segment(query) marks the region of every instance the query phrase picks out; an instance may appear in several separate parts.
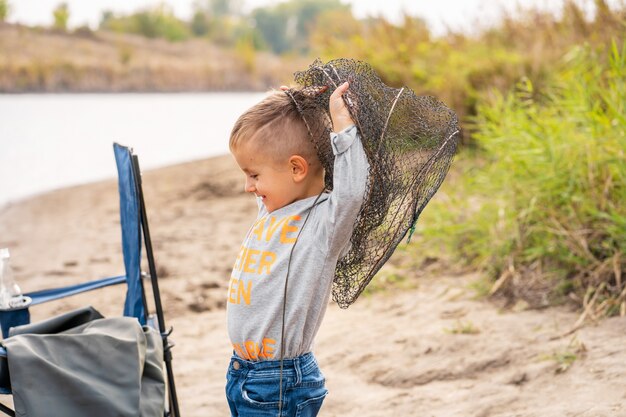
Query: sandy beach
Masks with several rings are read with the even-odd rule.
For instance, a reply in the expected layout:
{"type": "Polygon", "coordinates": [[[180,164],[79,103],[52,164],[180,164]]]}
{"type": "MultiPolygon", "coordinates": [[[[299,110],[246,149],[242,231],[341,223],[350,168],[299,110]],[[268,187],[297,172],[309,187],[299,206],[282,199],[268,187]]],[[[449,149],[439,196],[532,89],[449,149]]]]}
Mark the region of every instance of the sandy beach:
{"type": "MultiPolygon", "coordinates": [[[[578,313],[564,306],[532,311],[520,307],[504,311],[496,301],[477,299],[470,285],[478,275],[432,263],[416,263],[411,255],[426,241],[416,239],[410,250],[396,252],[387,267],[407,278],[400,285],[362,297],[346,311],[331,303],[316,342],[315,353],[327,380],[328,394],[320,416],[462,416],[466,417],[527,416],[626,416],[626,318],[609,318],[562,337],[578,320],[578,313]]],[[[231,353],[226,327],[225,303],[230,271],[238,247],[257,211],[253,198],[243,192],[242,177],[230,157],[219,157],[145,172],[142,179],[168,326],[174,326],[174,367],[183,417],[229,416],[224,390],[226,366],[231,353]]],[[[10,247],[16,279],[25,292],[123,273],[116,181],[111,180],[49,192],[0,208],[0,247],[10,247]]],[[[30,309],[34,320],[86,305],[92,305],[108,317],[121,314],[124,288],[118,286],[30,309]]]]}

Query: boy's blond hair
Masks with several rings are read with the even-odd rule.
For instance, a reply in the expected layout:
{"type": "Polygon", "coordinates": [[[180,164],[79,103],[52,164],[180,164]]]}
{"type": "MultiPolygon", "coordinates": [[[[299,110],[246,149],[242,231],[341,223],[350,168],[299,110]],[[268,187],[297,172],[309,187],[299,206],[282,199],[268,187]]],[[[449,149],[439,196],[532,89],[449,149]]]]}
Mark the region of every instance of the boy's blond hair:
{"type": "Polygon", "coordinates": [[[241,145],[254,142],[257,151],[270,155],[276,162],[283,162],[292,155],[300,155],[310,163],[319,161],[315,147],[311,139],[306,125],[292,99],[284,91],[275,91],[242,114],[236,122],[231,132],[229,144],[231,151],[238,149],[241,145]]]}

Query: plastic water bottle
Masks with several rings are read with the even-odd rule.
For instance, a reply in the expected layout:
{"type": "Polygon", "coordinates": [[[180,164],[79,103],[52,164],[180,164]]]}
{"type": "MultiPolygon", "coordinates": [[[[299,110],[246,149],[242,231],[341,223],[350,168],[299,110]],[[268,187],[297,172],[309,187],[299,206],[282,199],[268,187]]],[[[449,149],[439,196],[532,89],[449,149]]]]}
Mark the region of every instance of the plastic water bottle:
{"type": "Polygon", "coordinates": [[[4,310],[9,309],[22,307],[30,303],[29,302],[28,297],[23,297],[20,288],[14,279],[11,267],[9,262],[10,258],[9,249],[3,247],[0,251],[0,309],[4,310]]]}

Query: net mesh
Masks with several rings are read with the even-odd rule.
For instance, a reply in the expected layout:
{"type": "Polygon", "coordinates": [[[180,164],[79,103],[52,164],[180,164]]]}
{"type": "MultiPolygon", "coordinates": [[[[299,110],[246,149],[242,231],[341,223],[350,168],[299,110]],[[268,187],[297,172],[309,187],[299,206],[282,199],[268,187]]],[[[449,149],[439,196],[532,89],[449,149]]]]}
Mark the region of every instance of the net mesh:
{"type": "Polygon", "coordinates": [[[327,190],[332,190],[333,166],[334,157],[328,138],[332,128],[328,105],[330,94],[346,80],[350,85],[344,99],[359,132],[370,166],[367,190],[350,241],[351,245],[338,261],[331,294],[340,307],[346,308],[353,303],[392,254],[407,232],[411,232],[422,210],[438,189],[447,173],[456,150],[460,131],[456,114],[435,98],[428,96],[418,96],[408,88],[394,88],[386,86],[367,63],[348,59],[336,59],[325,64],[318,59],[307,70],[295,73],[295,81],[302,87],[286,91],[294,101],[307,127],[326,173],[325,180],[327,190]]]}

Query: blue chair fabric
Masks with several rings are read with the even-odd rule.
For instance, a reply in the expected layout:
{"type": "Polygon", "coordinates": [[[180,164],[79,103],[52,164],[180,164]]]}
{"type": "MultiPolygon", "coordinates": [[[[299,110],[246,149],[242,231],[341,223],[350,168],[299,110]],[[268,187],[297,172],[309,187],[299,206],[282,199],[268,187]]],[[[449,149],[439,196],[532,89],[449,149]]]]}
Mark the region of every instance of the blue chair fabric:
{"type": "Polygon", "coordinates": [[[141,282],[141,271],[140,267],[142,242],[140,210],[138,191],[136,186],[137,182],[134,176],[131,152],[128,148],[115,143],[114,150],[118,172],[118,185],[120,200],[120,215],[122,234],[122,247],[128,288],[124,308],[123,315],[137,318],[143,326],[146,322],[141,282]]]}
{"type": "Polygon", "coordinates": [[[120,219],[122,235],[122,248],[126,275],[106,278],[61,288],[43,290],[25,294],[31,298],[32,302],[26,307],[8,310],[0,310],[0,322],[3,338],[7,338],[11,327],[28,324],[30,320],[29,307],[38,304],[97,289],[126,282],[127,290],[124,306],[123,315],[137,318],[142,325],[146,324],[146,313],[144,308],[143,293],[141,282],[141,271],[140,267],[142,242],[140,209],[138,192],[133,170],[132,152],[129,148],[115,143],[114,151],[118,173],[118,188],[120,199],[120,219]]]}
{"type": "MultiPolygon", "coordinates": [[[[139,190],[137,184],[140,179],[135,178],[135,171],[133,167],[133,154],[130,148],[114,143],[114,152],[118,173],[118,188],[120,200],[120,217],[125,275],[115,276],[60,288],[43,290],[24,294],[31,297],[32,301],[29,305],[23,308],[0,311],[0,325],[2,329],[3,338],[9,337],[9,328],[29,324],[31,315],[28,307],[76,294],[126,282],[127,288],[123,311],[124,316],[135,317],[142,326],[147,323],[146,302],[141,280],[142,222],[139,190]]],[[[6,360],[7,354],[5,348],[0,345],[0,394],[11,394],[10,385],[8,379],[8,368],[6,360]]],[[[177,404],[176,409],[172,415],[178,415],[177,404]]],[[[170,359],[172,354],[167,352],[170,359]]],[[[169,383],[173,386],[173,380],[169,383]]],[[[4,405],[0,411],[4,411],[4,405]]]]}

